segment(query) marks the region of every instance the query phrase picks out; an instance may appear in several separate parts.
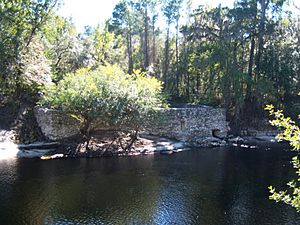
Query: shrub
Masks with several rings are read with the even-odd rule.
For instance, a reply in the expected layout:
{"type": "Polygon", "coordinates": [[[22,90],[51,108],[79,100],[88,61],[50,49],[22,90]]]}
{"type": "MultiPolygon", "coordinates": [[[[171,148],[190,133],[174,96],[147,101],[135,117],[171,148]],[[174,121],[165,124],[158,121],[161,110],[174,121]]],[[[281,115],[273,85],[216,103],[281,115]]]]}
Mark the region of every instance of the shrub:
{"type": "MultiPolygon", "coordinates": [[[[272,125],[278,127],[284,131],[278,135],[277,138],[280,141],[284,140],[289,142],[293,150],[300,151],[300,129],[298,125],[289,117],[284,116],[282,110],[275,111],[274,106],[269,104],[266,108],[269,112],[274,118],[271,122],[272,125]]],[[[293,167],[296,169],[296,173],[298,177],[297,181],[291,181],[287,183],[288,188],[289,186],[289,191],[276,191],[271,185],[269,188],[271,194],[270,199],[274,200],[277,202],[283,202],[295,208],[300,213],[300,183],[299,185],[300,179],[300,163],[299,159],[296,155],[292,160],[293,167]]],[[[299,117],[300,119],[300,114],[299,117]]]]}
{"type": "Polygon", "coordinates": [[[131,75],[127,75],[119,67],[110,65],[101,67],[95,71],[91,71],[87,69],[81,69],[73,73],[69,74],[62,80],[56,84],[46,86],[44,94],[39,102],[40,105],[56,109],[62,110],[70,114],[81,122],[81,126],[80,130],[86,142],[86,149],[88,147],[92,132],[96,126],[112,127],[117,130],[126,127],[127,131],[134,133],[132,142],[126,149],[130,148],[133,142],[136,138],[137,132],[147,123],[149,116],[154,113],[156,107],[162,107],[162,99],[161,95],[162,85],[157,79],[151,77],[147,77],[140,71],[136,71],[131,75]]]}

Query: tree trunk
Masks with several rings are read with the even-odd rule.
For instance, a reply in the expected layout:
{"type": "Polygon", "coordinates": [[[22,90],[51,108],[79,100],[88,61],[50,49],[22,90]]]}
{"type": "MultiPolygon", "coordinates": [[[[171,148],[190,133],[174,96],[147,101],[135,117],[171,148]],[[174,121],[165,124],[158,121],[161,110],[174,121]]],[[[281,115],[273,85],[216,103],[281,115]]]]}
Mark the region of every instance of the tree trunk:
{"type": "MultiPolygon", "coordinates": [[[[233,82],[233,90],[237,90],[234,93],[234,108],[233,123],[232,128],[233,134],[237,136],[241,134],[241,119],[242,103],[243,99],[241,96],[243,91],[242,84],[240,80],[234,79],[233,82]]],[[[237,70],[237,68],[235,68],[238,63],[238,58],[237,60],[238,55],[237,50],[237,44],[235,44],[234,47],[233,60],[234,70],[237,70]]]]}
{"type": "Polygon", "coordinates": [[[190,101],[190,75],[188,69],[186,72],[187,81],[186,88],[186,93],[187,101],[190,101]]]}
{"type": "MultiPolygon", "coordinates": [[[[298,42],[297,47],[297,51],[299,54],[300,50],[300,16],[298,16],[297,32],[297,38],[298,42]]],[[[299,75],[300,73],[300,63],[298,63],[298,67],[297,69],[299,75]]],[[[300,81],[298,78],[298,88],[300,85],[300,81]]],[[[298,60],[300,61],[300,56],[298,56],[298,60]]]]}
{"type": "Polygon", "coordinates": [[[231,84],[232,82],[230,78],[231,78],[229,74],[229,60],[228,57],[225,61],[225,74],[222,81],[223,87],[223,93],[225,105],[226,113],[226,119],[230,118],[231,115],[229,114],[231,103],[231,84]]]}
{"type": "Polygon", "coordinates": [[[179,25],[179,21],[177,18],[176,23],[176,42],[175,40],[176,47],[175,45],[176,49],[176,96],[179,97],[179,71],[178,67],[179,63],[179,57],[178,42],[179,25]]]}
{"type": "Polygon", "coordinates": [[[80,130],[81,133],[83,137],[83,142],[87,143],[86,144],[85,146],[86,150],[89,150],[89,145],[91,137],[90,128],[91,123],[91,119],[88,117],[84,117],[83,124],[83,125],[80,130]]]}
{"type": "Polygon", "coordinates": [[[119,144],[120,146],[123,150],[124,151],[126,152],[130,150],[132,147],[134,143],[137,140],[138,130],[137,128],[136,131],[135,129],[131,135],[130,134],[131,138],[129,141],[129,143],[124,146],[122,142],[121,137],[119,139],[119,144]]]}
{"type": "Polygon", "coordinates": [[[212,100],[212,95],[213,95],[217,93],[214,93],[214,85],[215,75],[215,71],[213,71],[213,67],[214,66],[210,65],[209,70],[209,74],[210,74],[209,78],[209,82],[207,88],[209,97],[208,95],[209,102],[210,101],[212,100]]]}
{"type": "Polygon", "coordinates": [[[152,41],[152,63],[155,64],[156,62],[156,42],[155,27],[155,17],[153,17],[152,22],[152,36],[153,34],[152,41]]]}
{"type": "Polygon", "coordinates": [[[144,22],[144,35],[145,41],[144,39],[145,44],[144,42],[145,49],[144,54],[145,54],[144,58],[145,58],[144,64],[144,68],[147,69],[149,66],[149,27],[148,16],[148,12],[147,5],[145,9],[144,22]]]}
{"type": "Polygon", "coordinates": [[[139,68],[143,68],[141,69],[145,70],[145,51],[144,34],[143,29],[140,29],[139,31],[139,35],[140,45],[139,54],[140,60],[138,61],[139,65],[139,68]]]}
{"type": "Polygon", "coordinates": [[[235,106],[234,118],[233,122],[232,131],[235,136],[239,136],[241,133],[241,122],[240,118],[241,118],[240,114],[241,112],[241,108],[240,106],[236,101],[235,106]]]}
{"type": "Polygon", "coordinates": [[[255,38],[254,34],[252,34],[251,41],[250,52],[248,68],[248,77],[247,81],[246,96],[245,100],[246,102],[248,101],[249,103],[252,95],[252,90],[253,73],[254,56],[255,42],[255,38]]]}
{"type": "Polygon", "coordinates": [[[127,46],[128,62],[128,73],[131,74],[132,74],[133,70],[133,66],[132,51],[132,36],[130,32],[127,35],[127,46]]]}
{"type": "Polygon", "coordinates": [[[263,39],[264,31],[266,16],[266,8],[268,7],[269,1],[261,0],[261,17],[259,26],[258,41],[258,48],[256,60],[256,78],[257,80],[260,72],[260,61],[263,49],[263,39]]]}
{"type": "Polygon", "coordinates": [[[164,85],[164,89],[168,88],[167,87],[167,77],[169,66],[169,38],[170,24],[168,24],[167,31],[167,35],[165,45],[165,53],[164,66],[163,75],[164,85]]]}

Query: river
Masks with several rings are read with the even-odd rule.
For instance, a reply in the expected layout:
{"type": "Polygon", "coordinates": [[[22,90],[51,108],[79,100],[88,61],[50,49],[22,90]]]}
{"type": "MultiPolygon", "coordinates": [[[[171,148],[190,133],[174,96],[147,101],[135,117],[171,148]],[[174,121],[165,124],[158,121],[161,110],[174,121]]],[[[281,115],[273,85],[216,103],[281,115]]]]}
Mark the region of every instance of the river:
{"type": "Polygon", "coordinates": [[[0,161],[0,224],[191,224],[214,225],[292,225],[300,224],[300,216],[293,209],[288,206],[268,200],[268,191],[267,187],[271,184],[276,187],[285,188],[285,183],[294,176],[294,171],[289,161],[293,153],[279,149],[261,150],[255,149],[225,148],[197,149],[174,154],[170,156],[156,155],[92,159],[73,159],[44,161],[36,159],[24,159],[0,161]]]}

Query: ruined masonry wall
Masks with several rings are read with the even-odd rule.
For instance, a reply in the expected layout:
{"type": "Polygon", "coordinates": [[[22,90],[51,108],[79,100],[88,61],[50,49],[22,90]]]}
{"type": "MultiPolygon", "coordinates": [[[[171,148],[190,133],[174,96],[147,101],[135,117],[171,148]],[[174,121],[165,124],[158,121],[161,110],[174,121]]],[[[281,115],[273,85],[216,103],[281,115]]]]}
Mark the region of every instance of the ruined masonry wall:
{"type": "MultiPolygon", "coordinates": [[[[159,118],[152,123],[150,127],[144,128],[144,133],[172,138],[186,142],[194,146],[206,146],[213,141],[217,141],[212,135],[213,130],[219,130],[218,136],[226,136],[228,131],[228,124],[226,121],[225,110],[221,108],[216,108],[204,106],[192,108],[178,108],[162,109],[160,118],[159,118]]],[[[35,110],[35,114],[38,123],[44,135],[51,140],[55,140],[55,141],[71,137],[79,133],[79,121],[60,111],[38,107],[35,110]]]]}

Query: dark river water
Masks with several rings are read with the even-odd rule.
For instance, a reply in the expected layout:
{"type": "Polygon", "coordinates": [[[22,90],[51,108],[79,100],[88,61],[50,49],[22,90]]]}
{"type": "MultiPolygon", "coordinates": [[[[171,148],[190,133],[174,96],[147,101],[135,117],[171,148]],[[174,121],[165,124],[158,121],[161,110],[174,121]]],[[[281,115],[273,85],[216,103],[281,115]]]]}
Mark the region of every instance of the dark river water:
{"type": "Polygon", "coordinates": [[[94,159],[75,159],[43,161],[39,160],[30,160],[0,161],[0,224],[148,224],[191,224],[214,225],[285,225],[300,224],[300,216],[293,209],[288,206],[268,200],[268,185],[285,188],[285,183],[294,176],[294,171],[289,161],[293,153],[280,150],[250,150],[234,148],[224,148],[222,149],[201,149],[183,152],[169,156],[160,155],[94,159]]]}

